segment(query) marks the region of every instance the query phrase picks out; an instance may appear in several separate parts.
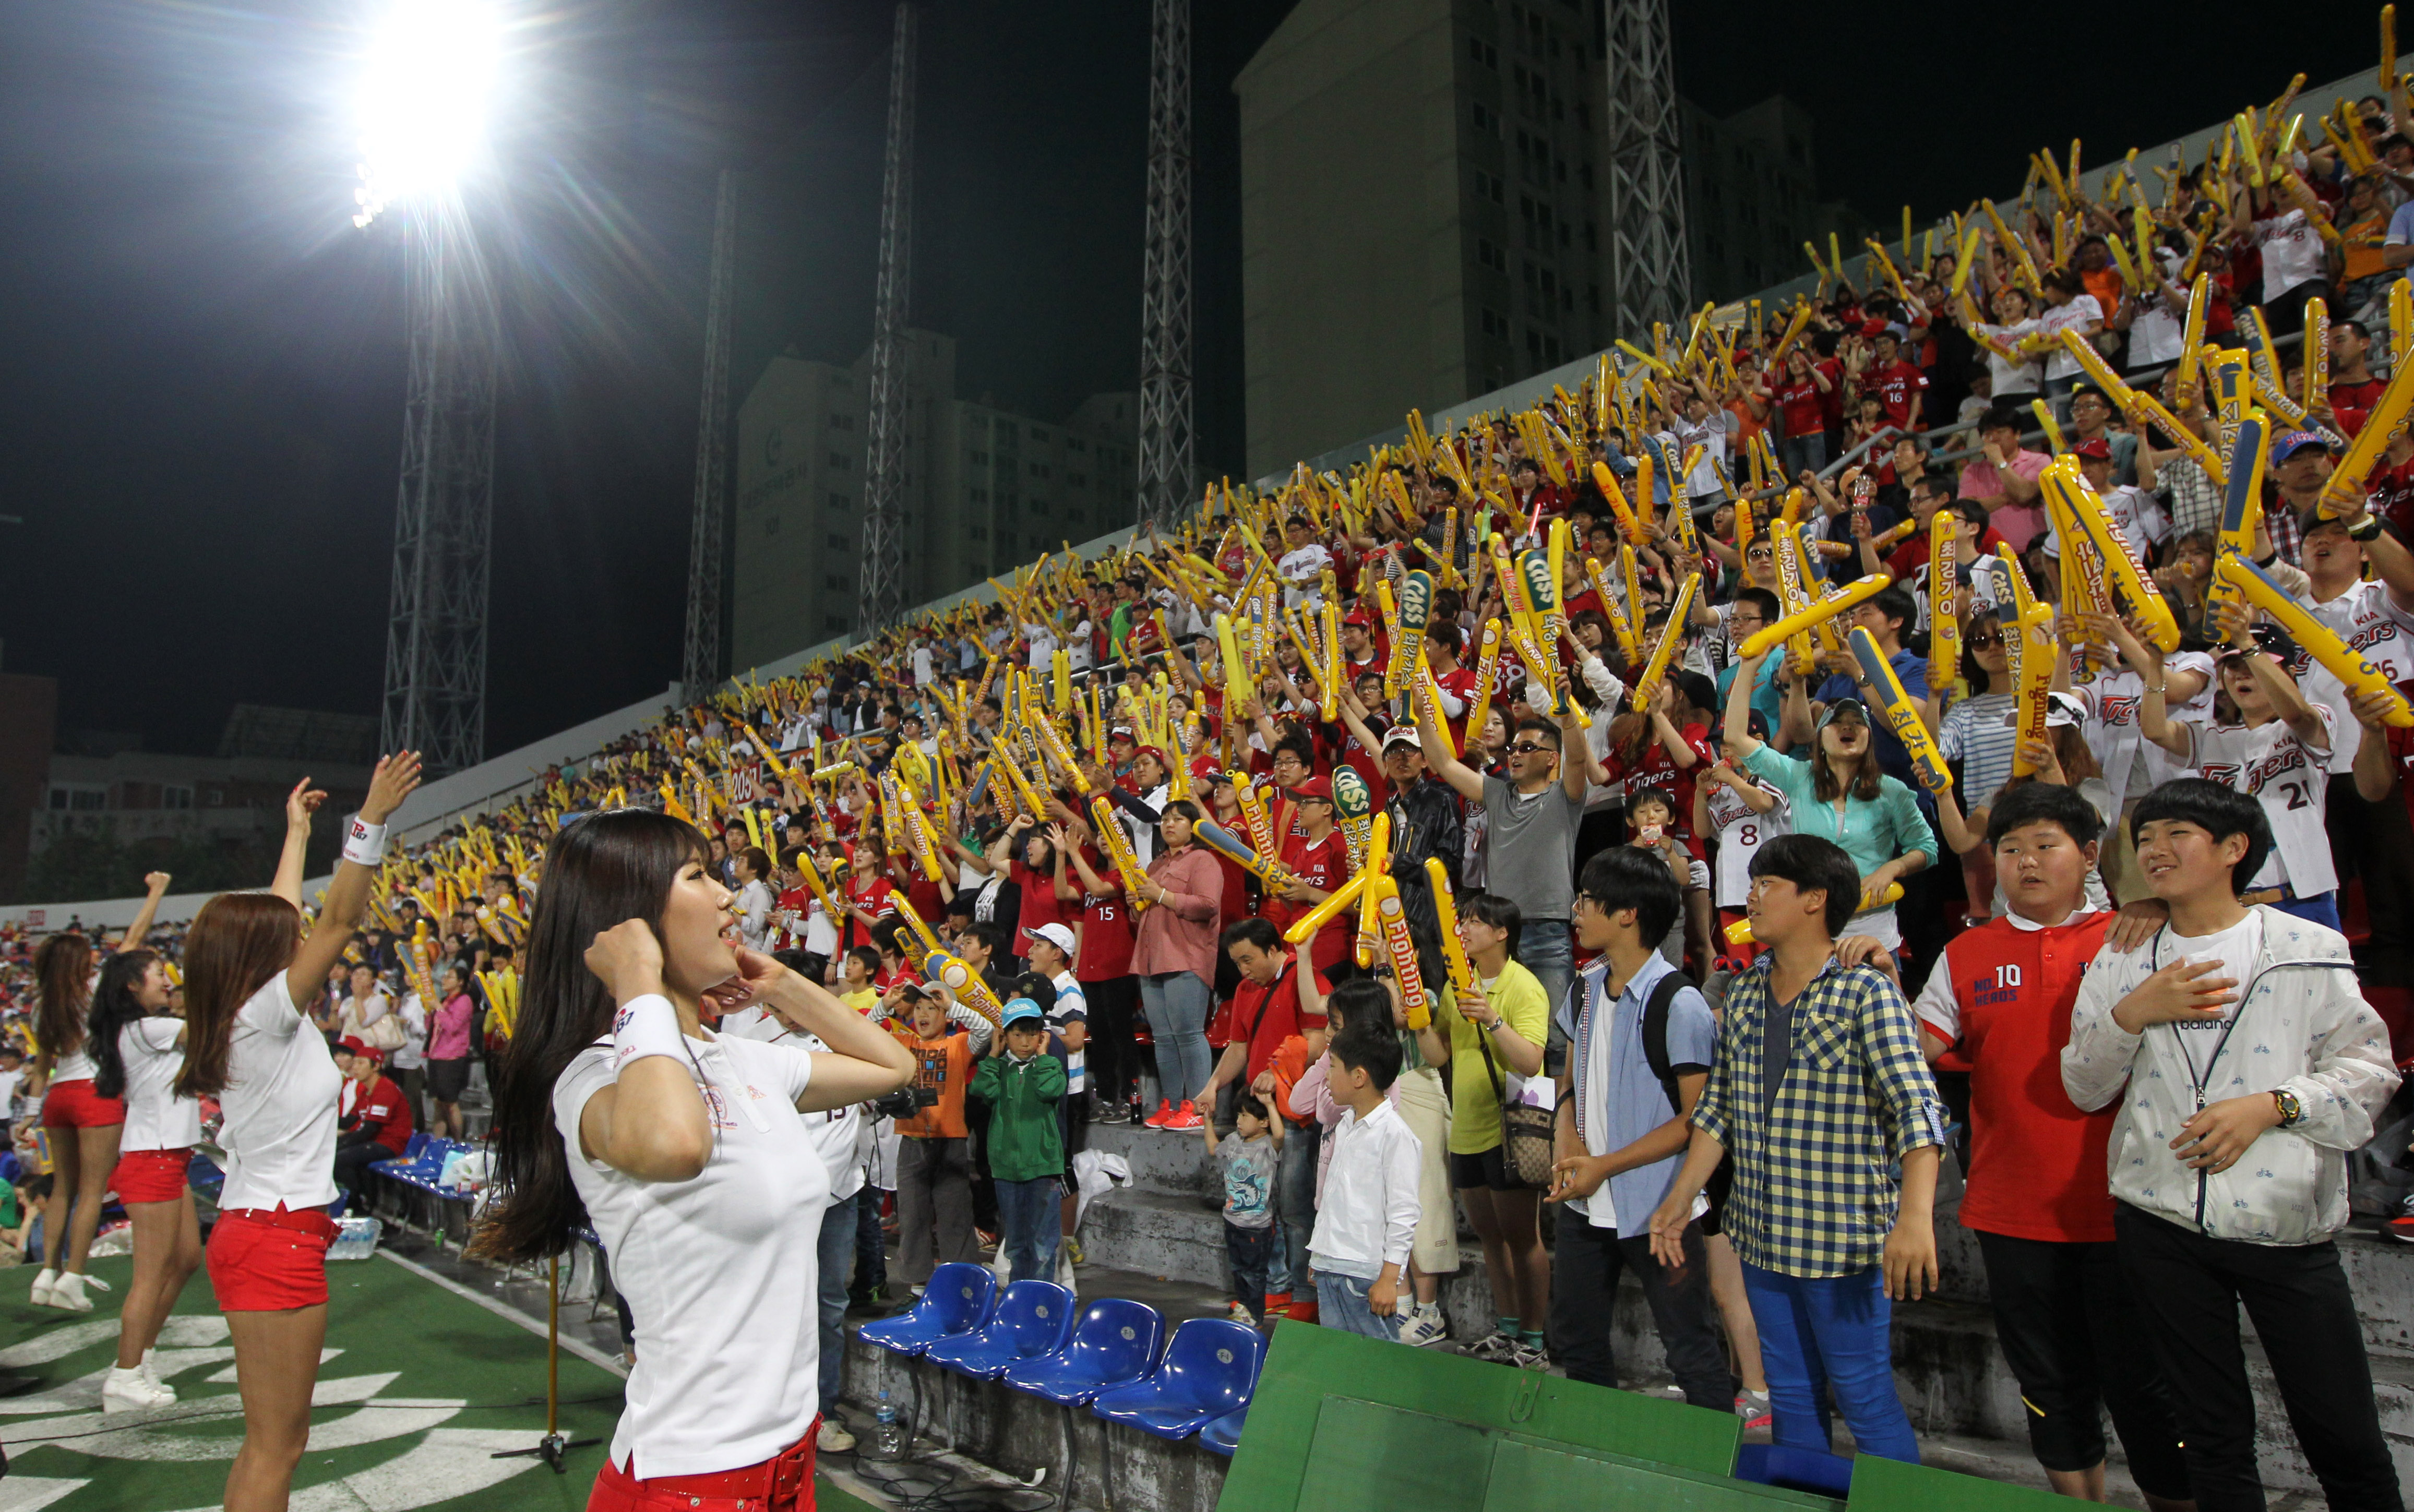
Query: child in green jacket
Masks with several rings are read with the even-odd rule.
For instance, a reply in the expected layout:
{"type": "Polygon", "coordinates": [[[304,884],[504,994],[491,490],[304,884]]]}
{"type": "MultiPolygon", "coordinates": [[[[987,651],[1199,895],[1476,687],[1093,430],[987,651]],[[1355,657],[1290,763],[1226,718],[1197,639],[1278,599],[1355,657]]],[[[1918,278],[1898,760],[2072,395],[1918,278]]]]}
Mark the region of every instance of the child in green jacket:
{"type": "Polygon", "coordinates": [[[1048,1033],[1042,1008],[1031,999],[1018,996],[1004,1004],[1003,1032],[976,1071],[969,1093],[991,1108],[988,1132],[988,1154],[1010,1280],[1052,1280],[1060,1226],[1061,1175],[1065,1164],[1059,1109],[1067,1083],[1064,1063],[1047,1052],[1048,1033]]]}

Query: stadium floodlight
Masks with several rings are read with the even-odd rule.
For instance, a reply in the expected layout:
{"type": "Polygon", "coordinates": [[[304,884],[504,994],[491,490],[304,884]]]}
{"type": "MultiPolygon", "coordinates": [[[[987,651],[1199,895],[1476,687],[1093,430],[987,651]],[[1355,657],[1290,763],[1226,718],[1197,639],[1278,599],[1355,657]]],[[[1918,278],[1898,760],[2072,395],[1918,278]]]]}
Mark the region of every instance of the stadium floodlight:
{"type": "Polygon", "coordinates": [[[487,109],[500,58],[502,22],[493,0],[395,0],[370,40],[358,104],[361,153],[353,225],[365,229],[389,207],[419,195],[449,188],[472,165],[484,143],[487,109]]]}

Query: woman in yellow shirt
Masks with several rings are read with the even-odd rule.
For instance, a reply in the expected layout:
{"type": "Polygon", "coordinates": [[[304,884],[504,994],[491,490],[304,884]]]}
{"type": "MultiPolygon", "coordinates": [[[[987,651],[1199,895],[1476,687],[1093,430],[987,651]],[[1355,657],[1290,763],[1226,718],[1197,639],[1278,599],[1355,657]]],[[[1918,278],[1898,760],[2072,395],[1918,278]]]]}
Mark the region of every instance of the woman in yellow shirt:
{"type": "Polygon", "coordinates": [[[1498,1331],[1466,1349],[1468,1355],[1528,1369],[1544,1369],[1543,1330],[1548,1312],[1549,1258],[1539,1233],[1540,1191],[1520,1184],[1507,1164],[1501,1107],[1517,1082],[1542,1074],[1550,1004],[1536,975],[1510,956],[1522,922],[1518,907],[1504,897],[1476,892],[1458,901],[1459,936],[1479,978],[1456,1001],[1438,993],[1431,1027],[1418,1036],[1428,1061],[1450,1068],[1453,1108],[1448,1147],[1452,1183],[1483,1248],[1498,1331]]]}

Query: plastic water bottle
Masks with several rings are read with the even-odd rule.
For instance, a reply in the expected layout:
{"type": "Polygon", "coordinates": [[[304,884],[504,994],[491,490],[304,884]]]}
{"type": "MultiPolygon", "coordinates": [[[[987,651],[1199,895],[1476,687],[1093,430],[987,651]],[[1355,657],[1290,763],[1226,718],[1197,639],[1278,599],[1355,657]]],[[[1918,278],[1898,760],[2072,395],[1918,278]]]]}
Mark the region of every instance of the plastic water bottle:
{"type": "Polygon", "coordinates": [[[883,1460],[897,1460],[902,1459],[904,1448],[903,1434],[895,1410],[885,1388],[879,1393],[874,1431],[869,1452],[871,1458],[883,1460]]]}

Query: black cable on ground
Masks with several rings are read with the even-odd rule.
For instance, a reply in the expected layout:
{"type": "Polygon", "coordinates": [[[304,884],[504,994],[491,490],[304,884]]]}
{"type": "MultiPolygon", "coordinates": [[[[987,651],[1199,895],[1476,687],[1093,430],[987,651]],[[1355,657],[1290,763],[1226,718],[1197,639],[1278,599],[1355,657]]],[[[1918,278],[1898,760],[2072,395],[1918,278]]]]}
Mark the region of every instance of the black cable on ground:
{"type": "MultiPolygon", "coordinates": [[[[128,1414],[112,1421],[105,1418],[102,1427],[68,1433],[33,1435],[18,1442],[37,1445],[70,1442],[132,1429],[243,1417],[239,1397],[202,1399],[210,1402],[225,1401],[230,1404],[223,1407],[196,1405],[195,1411],[164,1416],[136,1417],[128,1414]]],[[[456,1412],[504,1411],[544,1406],[544,1397],[530,1397],[513,1402],[463,1403],[456,1412]]],[[[320,1404],[311,1406],[312,1413],[345,1411],[382,1405],[373,1401],[320,1404]]],[[[566,1407],[621,1401],[618,1394],[564,1400],[559,1405],[566,1407]]]]}

